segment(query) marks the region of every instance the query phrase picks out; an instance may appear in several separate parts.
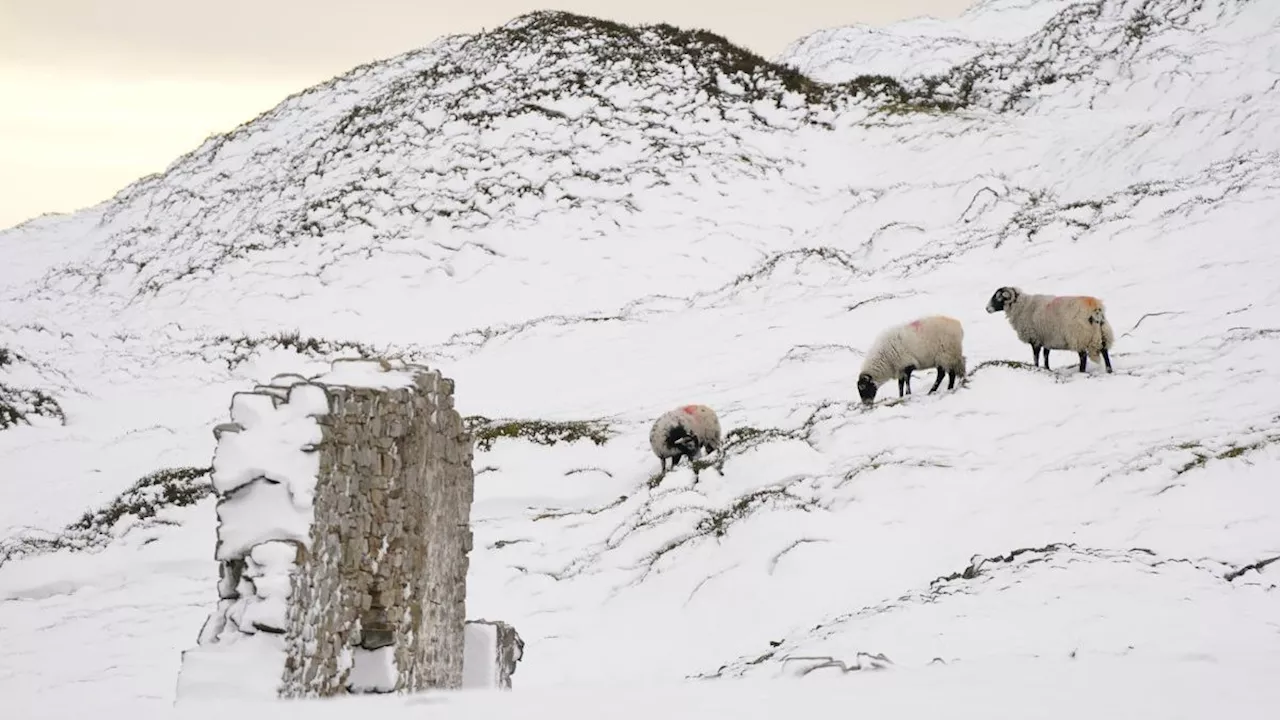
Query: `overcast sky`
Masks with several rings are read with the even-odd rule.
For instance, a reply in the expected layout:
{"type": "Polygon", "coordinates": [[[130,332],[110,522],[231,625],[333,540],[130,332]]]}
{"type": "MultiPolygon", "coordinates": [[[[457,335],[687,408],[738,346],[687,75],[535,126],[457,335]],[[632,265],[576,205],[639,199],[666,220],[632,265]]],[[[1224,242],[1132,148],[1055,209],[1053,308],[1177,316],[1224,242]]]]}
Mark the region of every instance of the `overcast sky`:
{"type": "Polygon", "coordinates": [[[770,58],[789,42],[817,29],[856,23],[879,24],[920,15],[955,17],[972,0],[651,0],[625,4],[600,0],[566,0],[544,3],[515,0],[221,0],[0,0],[0,229],[47,211],[69,211],[104,200],[133,179],[157,171],[213,133],[225,131],[269,108],[293,92],[325,80],[356,65],[424,46],[443,35],[476,32],[536,9],[561,9],[628,22],[662,22],[711,30],[770,58]]]}

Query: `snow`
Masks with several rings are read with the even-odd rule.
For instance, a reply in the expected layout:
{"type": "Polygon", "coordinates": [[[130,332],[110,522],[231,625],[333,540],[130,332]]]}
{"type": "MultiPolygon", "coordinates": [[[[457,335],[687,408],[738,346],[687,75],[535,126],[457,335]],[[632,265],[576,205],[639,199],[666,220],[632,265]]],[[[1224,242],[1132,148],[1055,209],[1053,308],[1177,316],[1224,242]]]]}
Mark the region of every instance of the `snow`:
{"type": "MultiPolygon", "coordinates": [[[[17,543],[40,531],[52,537],[157,468],[215,465],[215,486],[236,487],[264,474],[276,481],[278,512],[245,518],[236,549],[298,530],[285,522],[305,504],[315,409],[308,380],[331,372],[330,360],[381,354],[428,366],[454,381],[462,415],[552,421],[599,419],[615,432],[605,444],[501,439],[478,451],[467,615],[511,622],[527,645],[511,691],[258,705],[243,716],[373,709],[446,715],[774,715],[843,706],[859,713],[1033,716],[1269,717],[1277,702],[1276,598],[1280,389],[1271,379],[1280,341],[1280,248],[1272,241],[1280,216],[1279,6],[1271,3],[1110,0],[1070,5],[1008,0],[977,5],[964,20],[885,27],[874,65],[815,40],[789,55],[799,67],[894,69],[910,85],[937,39],[976,74],[971,104],[956,111],[879,110],[867,102],[808,110],[781,92],[710,95],[718,78],[691,61],[556,53],[567,41],[587,47],[587,31],[509,49],[499,35],[458,39],[365,68],[295,97],[230,136],[219,137],[98,207],[0,232],[0,345],[21,357],[0,367],[0,385],[48,392],[65,411],[0,430],[0,536],[17,543]],[[1079,373],[1056,352],[1054,371],[1037,370],[1003,317],[982,310],[1001,285],[1103,298],[1117,336],[1112,373],[1079,373]],[[890,325],[940,311],[964,322],[969,378],[955,390],[858,404],[855,373],[876,334],[890,325]],[[736,440],[721,473],[678,469],[653,488],[648,426],[665,409],[706,402],[736,440]],[[240,431],[210,438],[235,394],[240,431]],[[238,394],[271,378],[294,390],[238,394]]],[[[16,717],[167,712],[183,652],[215,607],[217,502],[211,496],[142,524],[123,517],[105,548],[44,550],[0,562],[0,690],[16,717]]],[[[223,711],[211,696],[268,672],[237,660],[272,640],[261,631],[194,655],[210,669],[178,712],[194,718],[223,711]]],[[[249,617],[278,618],[276,570],[262,570],[249,617]]],[[[355,362],[341,382],[402,385],[407,378],[355,362]]],[[[628,48],[629,35],[590,46],[628,48]]]]}
{"type": "MultiPolygon", "coordinates": [[[[414,385],[419,371],[406,368],[403,362],[398,363],[398,367],[393,366],[383,367],[379,362],[348,359],[335,361],[330,371],[313,377],[310,382],[331,387],[340,386],[385,389],[408,388],[414,385]]],[[[438,377],[438,373],[434,373],[432,377],[438,377]]]]}
{"type": "Polygon", "coordinates": [[[314,488],[318,459],[313,453],[304,452],[304,448],[316,445],[323,440],[322,431],[313,416],[328,413],[328,401],[324,389],[318,386],[299,385],[290,389],[286,400],[282,402],[274,395],[264,392],[242,393],[234,395],[231,407],[231,422],[244,429],[225,433],[220,437],[213,463],[213,485],[218,492],[227,494],[252,481],[261,478],[284,485],[302,507],[307,507],[314,488]]]}
{"type": "Polygon", "coordinates": [[[275,699],[285,663],[286,652],[282,635],[259,633],[254,635],[230,635],[227,641],[183,651],[175,691],[175,699],[179,707],[222,701],[231,698],[246,701],[269,701],[275,699]]]}
{"type": "Polygon", "coordinates": [[[352,666],[348,682],[349,691],[360,693],[384,693],[393,691],[397,683],[398,673],[395,662],[395,649],[392,645],[371,650],[356,647],[352,652],[352,666]]]}
{"type": "Polygon", "coordinates": [[[288,485],[261,480],[255,480],[235,494],[226,498],[216,509],[219,522],[216,559],[223,560],[242,557],[258,544],[274,540],[289,540],[310,546],[310,529],[314,519],[308,508],[299,509],[288,485]]]}
{"type": "Polygon", "coordinates": [[[237,393],[231,403],[231,425],[219,434],[213,461],[212,485],[223,500],[216,506],[219,523],[216,560],[244,557],[258,544],[276,540],[297,542],[304,547],[310,547],[310,529],[313,522],[313,502],[319,470],[319,458],[314,447],[323,440],[323,432],[314,417],[328,413],[328,396],[323,386],[310,384],[296,384],[279,394],[268,391],[237,393]]]}
{"type": "Polygon", "coordinates": [[[296,547],[293,543],[278,541],[258,542],[249,552],[239,589],[239,597],[227,612],[227,616],[243,631],[252,633],[258,630],[281,632],[287,629],[287,603],[290,593],[290,576],[296,555],[296,547]]]}
{"type": "MultiPolygon", "coordinates": [[[[196,720],[223,718],[307,718],[325,720],[369,714],[393,720],[430,716],[444,720],[474,720],[497,717],[520,717],[532,720],[608,717],[620,720],[644,720],[657,716],[678,720],[720,717],[762,720],[792,715],[823,717],[845,711],[890,718],[941,717],[978,720],[988,718],[1152,717],[1187,720],[1227,715],[1245,720],[1271,718],[1280,693],[1271,676],[1252,666],[1192,659],[1157,663],[1141,659],[1102,657],[1088,660],[1049,659],[1015,662],[978,661],[886,671],[811,676],[802,682],[741,680],[676,684],[620,683],[588,688],[554,686],[507,693],[472,691],[405,696],[385,695],[267,703],[250,699],[212,698],[206,703],[184,703],[160,716],[196,720]]],[[[65,696],[53,696],[23,717],[38,718],[67,717],[68,710],[82,706],[65,696]]],[[[127,707],[101,703],[95,707],[105,718],[130,717],[127,707]]]]}
{"type": "Polygon", "coordinates": [[[474,622],[464,625],[464,659],[462,689],[496,688],[498,684],[499,669],[497,664],[498,640],[497,626],[492,624],[474,622]]]}

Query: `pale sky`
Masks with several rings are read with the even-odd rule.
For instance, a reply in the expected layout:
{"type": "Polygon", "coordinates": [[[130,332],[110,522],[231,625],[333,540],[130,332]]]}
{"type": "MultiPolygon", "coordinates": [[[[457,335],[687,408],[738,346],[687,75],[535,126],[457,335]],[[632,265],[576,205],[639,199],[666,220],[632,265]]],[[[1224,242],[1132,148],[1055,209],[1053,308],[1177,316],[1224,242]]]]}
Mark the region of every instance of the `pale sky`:
{"type": "Polygon", "coordinates": [[[711,30],[770,59],[791,41],[817,29],[857,23],[876,25],[914,16],[955,17],[973,0],[651,0],[622,4],[605,0],[524,1],[520,0],[221,0],[0,0],[0,230],[45,212],[75,210],[104,200],[138,177],[163,170],[173,159],[199,145],[210,134],[226,131],[268,109],[292,93],[328,79],[359,64],[428,45],[440,36],[495,27],[525,12],[542,9],[565,10],[631,23],[663,23],[711,30]]]}

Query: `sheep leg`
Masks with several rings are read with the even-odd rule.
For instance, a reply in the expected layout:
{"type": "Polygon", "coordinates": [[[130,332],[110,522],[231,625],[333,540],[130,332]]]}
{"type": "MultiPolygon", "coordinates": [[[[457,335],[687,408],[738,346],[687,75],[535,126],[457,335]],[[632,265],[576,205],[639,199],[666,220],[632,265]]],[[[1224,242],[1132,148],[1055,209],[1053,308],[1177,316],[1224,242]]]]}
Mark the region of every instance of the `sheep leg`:
{"type": "Polygon", "coordinates": [[[1108,350],[1104,348],[1100,351],[1104,360],[1107,372],[1112,373],[1113,371],[1110,359],[1108,350]]]}
{"type": "Polygon", "coordinates": [[[956,374],[955,370],[949,370],[948,373],[948,390],[953,390],[955,384],[956,374]]]}
{"type": "Polygon", "coordinates": [[[1079,357],[1079,369],[1081,373],[1086,371],[1087,358],[1087,354],[1085,351],[1081,351],[1078,353],[1079,357]]]}
{"type": "Polygon", "coordinates": [[[683,454],[676,454],[671,460],[671,469],[674,470],[683,454]]]}
{"type": "Polygon", "coordinates": [[[937,374],[936,379],[934,383],[929,392],[930,395],[939,388],[942,381],[946,372],[943,368],[939,367],[937,370],[937,374]]]}
{"type": "Polygon", "coordinates": [[[910,385],[912,372],[916,369],[914,366],[909,366],[904,369],[905,388],[905,392],[907,395],[911,394],[911,389],[910,385]]]}
{"type": "Polygon", "coordinates": [[[897,382],[898,383],[899,395],[900,398],[904,396],[905,381],[903,376],[899,376],[897,382]]]}
{"type": "Polygon", "coordinates": [[[1040,366],[1040,353],[1041,347],[1033,343],[1032,342],[1031,346],[1033,350],[1033,359],[1034,363],[1037,368],[1040,366]]]}

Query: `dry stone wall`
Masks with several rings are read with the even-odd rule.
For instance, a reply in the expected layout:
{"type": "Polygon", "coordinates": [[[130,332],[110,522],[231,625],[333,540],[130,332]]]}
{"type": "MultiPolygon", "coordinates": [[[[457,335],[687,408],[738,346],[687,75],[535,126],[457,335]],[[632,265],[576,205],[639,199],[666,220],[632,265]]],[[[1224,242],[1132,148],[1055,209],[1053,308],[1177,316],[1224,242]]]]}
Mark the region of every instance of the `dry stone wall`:
{"type": "Polygon", "coordinates": [[[378,361],[335,361],[330,372],[310,379],[288,374],[232,399],[232,422],[218,426],[213,481],[218,497],[219,604],[202,629],[198,647],[185,653],[178,695],[222,695],[240,686],[287,697],[331,696],[348,692],[398,692],[461,687],[463,678],[466,578],[472,541],[469,519],[473,496],[472,441],[453,405],[454,382],[425,367],[378,361]]]}
{"type": "Polygon", "coordinates": [[[320,420],[326,438],[320,449],[320,477],[307,571],[296,575],[294,612],[289,616],[284,696],[331,695],[345,690],[344,651],[394,649],[395,690],[458,687],[461,682],[466,578],[471,540],[469,517],[472,499],[471,440],[452,404],[453,383],[435,373],[421,372],[409,388],[330,387],[331,413],[320,420]]]}

